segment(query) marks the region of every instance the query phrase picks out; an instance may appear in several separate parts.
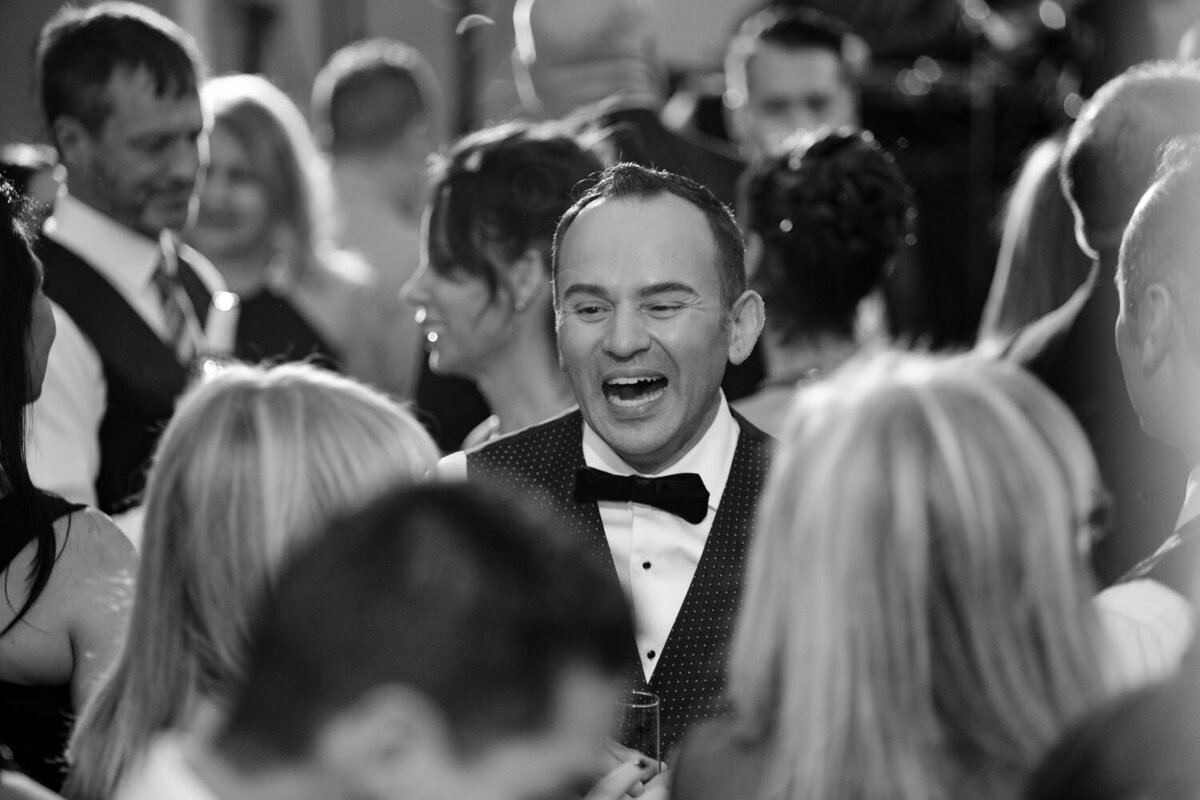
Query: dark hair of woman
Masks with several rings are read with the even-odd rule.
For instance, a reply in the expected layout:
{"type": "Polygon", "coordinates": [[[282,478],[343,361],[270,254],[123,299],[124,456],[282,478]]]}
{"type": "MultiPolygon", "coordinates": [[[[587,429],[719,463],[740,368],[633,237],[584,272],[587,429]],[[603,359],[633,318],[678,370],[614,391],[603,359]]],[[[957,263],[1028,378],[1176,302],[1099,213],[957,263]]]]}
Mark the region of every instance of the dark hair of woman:
{"type": "MultiPolygon", "coordinates": [[[[0,632],[1,636],[16,625],[38,598],[49,579],[55,558],[55,537],[51,521],[36,499],[41,492],[32,483],[25,460],[26,407],[34,394],[29,361],[29,341],[34,295],[40,280],[40,268],[31,250],[28,236],[20,222],[21,198],[9,183],[0,184],[0,496],[12,495],[12,511],[23,511],[32,524],[8,530],[0,517],[0,570],[5,570],[15,557],[32,541],[38,542],[29,577],[29,591],[15,617],[0,632]]],[[[2,589],[8,597],[7,579],[2,589]]]]}
{"type": "Polygon", "coordinates": [[[763,255],[750,283],[764,297],[772,330],[785,344],[828,336],[852,337],[859,302],[880,285],[906,231],[911,203],[911,190],[899,168],[869,132],[840,131],[756,164],[742,181],[743,215],[747,232],[761,237],[763,255]]]}
{"type": "Polygon", "coordinates": [[[428,245],[430,267],[443,274],[464,273],[484,280],[493,294],[502,286],[493,260],[510,263],[531,245],[542,249],[545,263],[549,266],[551,244],[558,219],[571,201],[590,186],[588,179],[604,168],[591,143],[581,147],[581,138],[567,127],[551,124],[512,123],[491,128],[460,140],[434,169],[428,245]]]}

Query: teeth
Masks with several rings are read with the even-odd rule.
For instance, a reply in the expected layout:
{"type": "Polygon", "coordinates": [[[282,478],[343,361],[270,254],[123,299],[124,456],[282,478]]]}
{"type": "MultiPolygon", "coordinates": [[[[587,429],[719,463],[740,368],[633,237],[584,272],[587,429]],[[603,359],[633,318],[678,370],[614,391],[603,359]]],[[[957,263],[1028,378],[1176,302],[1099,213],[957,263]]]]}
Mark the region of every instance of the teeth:
{"type": "Polygon", "coordinates": [[[632,408],[644,405],[652,402],[662,397],[665,393],[665,387],[649,393],[641,395],[637,397],[626,399],[616,395],[612,395],[607,398],[609,402],[619,407],[632,408]]]}
{"type": "Polygon", "coordinates": [[[663,376],[624,376],[605,380],[605,395],[607,400],[615,406],[627,408],[635,408],[656,401],[665,394],[667,381],[663,376]]]}

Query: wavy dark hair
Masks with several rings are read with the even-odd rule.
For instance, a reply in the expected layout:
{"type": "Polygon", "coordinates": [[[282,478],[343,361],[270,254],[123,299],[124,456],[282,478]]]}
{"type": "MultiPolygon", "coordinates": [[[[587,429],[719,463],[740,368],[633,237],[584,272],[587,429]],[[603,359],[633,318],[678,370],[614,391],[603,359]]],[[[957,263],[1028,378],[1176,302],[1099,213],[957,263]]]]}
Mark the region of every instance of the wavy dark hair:
{"type": "Polygon", "coordinates": [[[510,123],[490,128],[463,138],[434,166],[427,238],[429,266],[437,272],[446,276],[467,275],[484,279],[493,298],[503,282],[488,256],[493,253],[506,262],[513,262],[526,250],[534,246],[540,250],[548,269],[551,262],[551,244],[559,217],[594,183],[604,165],[600,151],[588,143],[588,134],[578,134],[567,126],[554,123],[510,123]]]}
{"type": "Polygon", "coordinates": [[[838,131],[829,134],[806,147],[799,144],[786,153],[760,161],[744,177],[741,188],[744,222],[747,232],[757,234],[763,242],[763,259],[751,283],[763,295],[771,328],[788,342],[820,337],[824,334],[852,335],[858,304],[882,282],[889,262],[897,252],[907,228],[912,201],[911,188],[892,158],[868,132],[838,131]]]}
{"type": "MultiPolygon", "coordinates": [[[[16,556],[32,541],[36,541],[36,553],[27,579],[29,588],[26,598],[11,621],[0,632],[1,637],[22,619],[45,588],[55,561],[55,537],[52,524],[39,500],[41,492],[33,486],[25,461],[25,434],[27,406],[33,391],[28,349],[34,296],[40,282],[40,267],[31,249],[28,234],[20,221],[21,197],[9,183],[0,181],[0,496],[11,496],[10,513],[28,520],[30,525],[15,529],[7,524],[4,516],[0,516],[0,570],[6,570],[16,556]]],[[[7,600],[9,574],[5,573],[3,592],[7,600]]]]}

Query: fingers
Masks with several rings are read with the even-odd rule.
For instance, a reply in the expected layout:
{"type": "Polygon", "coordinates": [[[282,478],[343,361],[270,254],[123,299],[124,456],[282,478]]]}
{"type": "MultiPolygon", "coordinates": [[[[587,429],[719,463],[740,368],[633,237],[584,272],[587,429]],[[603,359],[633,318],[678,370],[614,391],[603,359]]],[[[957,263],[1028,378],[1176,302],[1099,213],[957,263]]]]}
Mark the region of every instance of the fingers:
{"type": "Polygon", "coordinates": [[[646,756],[638,751],[622,744],[611,738],[605,740],[605,750],[612,758],[614,767],[641,758],[646,758],[646,756]]]}
{"type": "Polygon", "coordinates": [[[602,778],[586,796],[585,800],[620,800],[627,795],[638,798],[644,791],[643,780],[648,768],[653,767],[645,759],[636,759],[620,765],[602,778]]]}

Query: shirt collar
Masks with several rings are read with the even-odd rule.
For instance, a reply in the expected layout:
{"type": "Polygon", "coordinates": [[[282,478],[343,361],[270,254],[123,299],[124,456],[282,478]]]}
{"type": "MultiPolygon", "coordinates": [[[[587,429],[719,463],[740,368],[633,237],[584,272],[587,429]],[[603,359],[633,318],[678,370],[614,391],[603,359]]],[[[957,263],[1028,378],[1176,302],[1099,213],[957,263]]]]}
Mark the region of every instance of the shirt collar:
{"type": "MultiPolygon", "coordinates": [[[[63,191],[56,200],[53,215],[45,222],[44,231],[48,238],[81,255],[105,277],[112,281],[140,287],[149,284],[156,269],[163,258],[163,243],[145,236],[119,223],[63,191]]],[[[167,259],[168,268],[172,259],[167,259]]]]}
{"type": "MultiPolygon", "coordinates": [[[[715,418],[699,441],[675,463],[659,474],[696,473],[700,475],[709,493],[708,507],[715,511],[718,507],[725,488],[737,443],[739,429],[722,392],[715,418]]],[[[585,419],[583,437],[584,460],[586,465],[621,475],[641,474],[612,450],[588,424],[585,419]]]]}
{"type": "Polygon", "coordinates": [[[1176,525],[1177,530],[1185,524],[1195,518],[1200,516],[1200,466],[1196,466],[1190,473],[1187,481],[1185,497],[1176,525]]]}

